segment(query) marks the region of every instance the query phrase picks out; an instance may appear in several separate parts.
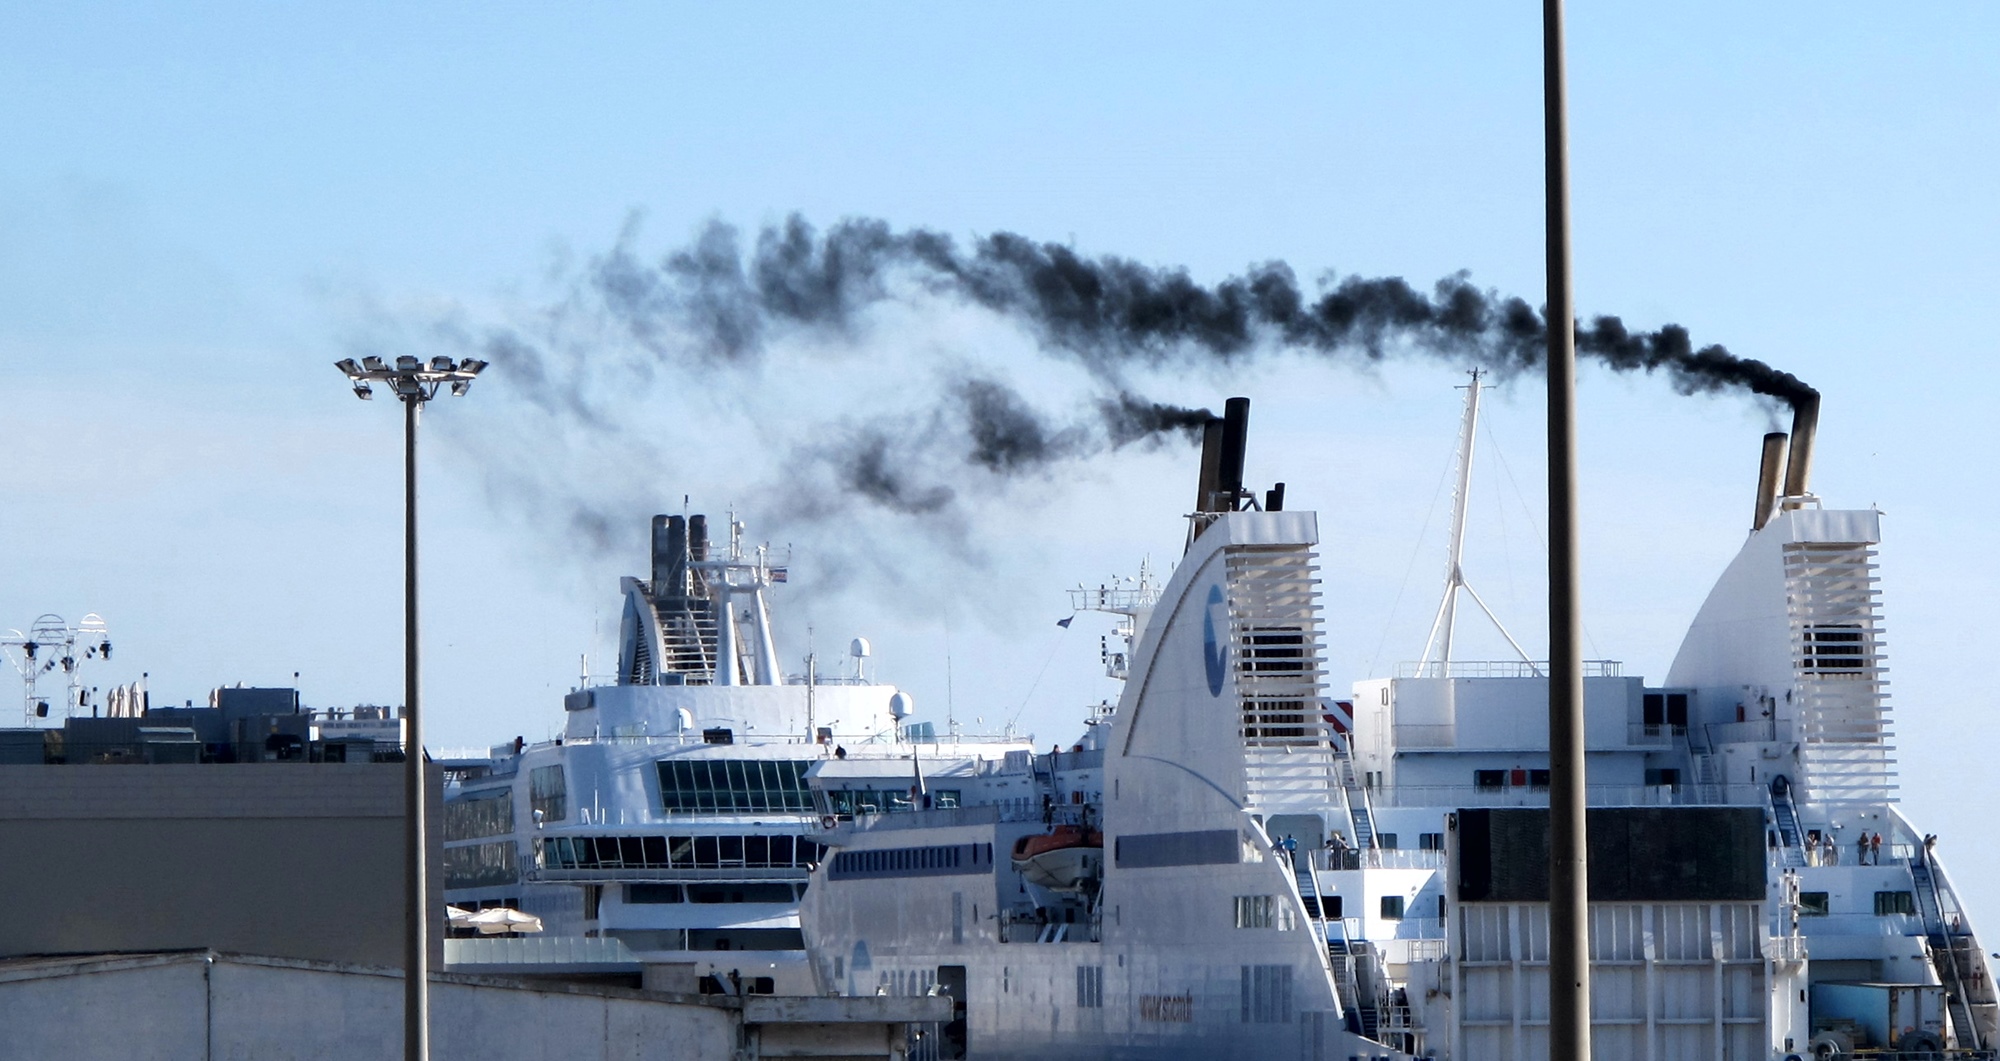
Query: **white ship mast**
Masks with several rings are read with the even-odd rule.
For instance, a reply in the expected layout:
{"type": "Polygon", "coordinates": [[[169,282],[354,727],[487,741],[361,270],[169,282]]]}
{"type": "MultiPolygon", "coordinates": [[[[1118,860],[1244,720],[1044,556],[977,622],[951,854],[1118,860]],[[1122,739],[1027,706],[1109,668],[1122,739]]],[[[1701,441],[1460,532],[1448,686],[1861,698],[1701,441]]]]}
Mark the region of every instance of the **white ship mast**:
{"type": "Polygon", "coordinates": [[[1465,578],[1462,567],[1462,558],[1475,446],[1482,372],[1476,368],[1471,370],[1458,449],[1457,476],[1454,493],[1446,583],[1442,599],[1426,642],[1418,673],[1427,676],[1449,677],[1460,590],[1469,595],[1517,654],[1539,675],[1541,671],[1465,578]]]}

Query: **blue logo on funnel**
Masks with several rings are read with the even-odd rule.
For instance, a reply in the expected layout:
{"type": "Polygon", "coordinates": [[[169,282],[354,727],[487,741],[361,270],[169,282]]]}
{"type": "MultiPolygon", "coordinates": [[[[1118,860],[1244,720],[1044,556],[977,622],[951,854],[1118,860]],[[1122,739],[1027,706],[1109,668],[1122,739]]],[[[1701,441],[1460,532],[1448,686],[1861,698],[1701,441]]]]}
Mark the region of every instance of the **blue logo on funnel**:
{"type": "Polygon", "coordinates": [[[1225,679],[1227,658],[1226,646],[1218,639],[1215,620],[1216,610],[1225,601],[1219,586],[1211,586],[1204,615],[1204,658],[1207,680],[1212,696],[1220,697],[1225,679]]]}

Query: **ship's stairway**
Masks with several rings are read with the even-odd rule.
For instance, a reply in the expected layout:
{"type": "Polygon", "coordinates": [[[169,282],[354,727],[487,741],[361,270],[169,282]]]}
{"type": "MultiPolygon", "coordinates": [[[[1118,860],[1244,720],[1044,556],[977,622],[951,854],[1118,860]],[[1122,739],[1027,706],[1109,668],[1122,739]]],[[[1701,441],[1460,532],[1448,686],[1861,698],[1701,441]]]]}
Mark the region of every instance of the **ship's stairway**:
{"type": "Polygon", "coordinates": [[[1349,1029],[1372,1041],[1382,1042],[1383,1023],[1389,1007],[1386,980],[1374,950],[1366,941],[1349,937],[1343,922],[1335,921],[1327,937],[1328,953],[1335,972],[1336,989],[1343,1011],[1349,1015],[1349,1029]]]}
{"type": "Polygon", "coordinates": [[[1770,810],[1779,838],[1784,866],[1788,868],[1804,868],[1808,863],[1803,842],[1803,832],[1798,823],[1796,807],[1788,785],[1782,792],[1773,791],[1770,798],[1770,810]]]}
{"type": "Polygon", "coordinates": [[[1314,920],[1320,920],[1325,916],[1321,908],[1321,895],[1317,888],[1316,876],[1309,857],[1297,860],[1303,865],[1294,864],[1295,878],[1304,907],[1308,917],[1314,920]]]}
{"type": "Polygon", "coordinates": [[[1372,822],[1372,812],[1366,787],[1360,783],[1352,758],[1342,743],[1335,743],[1340,784],[1348,809],[1353,831],[1353,847],[1357,850],[1367,850],[1375,847],[1375,834],[1372,822]]]}
{"type": "Polygon", "coordinates": [[[1948,1008],[1957,1045],[1960,1049],[1980,1050],[1993,1040],[1995,1014],[2000,1012],[2000,999],[1996,997],[1978,942],[1965,925],[1963,913],[1949,884],[1931,863],[1928,849],[1909,862],[1918,910],[1922,920],[1930,959],[1946,992],[1948,1008]]]}
{"type": "Polygon", "coordinates": [[[1357,1005],[1359,995],[1354,958],[1348,949],[1346,922],[1338,918],[1327,918],[1323,902],[1324,895],[1318,889],[1313,852],[1286,851],[1285,855],[1291,860],[1295,884],[1310,923],[1318,938],[1327,942],[1327,970],[1333,980],[1340,1010],[1351,1029],[1359,1027],[1357,1005]]]}
{"type": "Polygon", "coordinates": [[[1712,753],[1700,752],[1692,754],[1694,794],[1698,802],[1705,804],[1717,804],[1723,802],[1721,781],[1717,765],[1712,753]]]}

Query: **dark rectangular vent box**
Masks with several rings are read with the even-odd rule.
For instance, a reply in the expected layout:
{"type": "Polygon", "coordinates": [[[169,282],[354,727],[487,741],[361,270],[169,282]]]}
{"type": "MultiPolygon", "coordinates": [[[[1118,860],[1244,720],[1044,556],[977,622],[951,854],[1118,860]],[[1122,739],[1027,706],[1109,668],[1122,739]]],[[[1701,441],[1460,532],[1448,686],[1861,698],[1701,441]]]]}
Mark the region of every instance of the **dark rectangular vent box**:
{"type": "MultiPolygon", "coordinates": [[[[1766,843],[1763,811],[1754,807],[1618,807],[1587,810],[1588,896],[1592,902],[1761,901],[1766,897],[1766,843]]],[[[1549,816],[1542,808],[1462,809],[1457,812],[1457,895],[1460,902],[1547,902],[1548,896],[1549,816]]]]}

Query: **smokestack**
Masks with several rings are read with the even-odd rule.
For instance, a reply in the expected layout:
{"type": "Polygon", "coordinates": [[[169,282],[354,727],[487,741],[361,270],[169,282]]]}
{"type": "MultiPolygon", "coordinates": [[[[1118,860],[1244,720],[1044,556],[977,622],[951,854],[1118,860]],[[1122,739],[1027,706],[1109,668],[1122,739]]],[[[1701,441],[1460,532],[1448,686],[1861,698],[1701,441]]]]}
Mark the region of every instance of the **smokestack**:
{"type": "Polygon", "coordinates": [[[1797,397],[1793,403],[1794,415],[1790,443],[1790,451],[1784,481],[1784,496],[1788,498],[1804,497],[1808,492],[1812,453],[1819,409],[1819,397],[1816,393],[1797,397]]]}
{"type": "Polygon", "coordinates": [[[1198,479],[1198,491],[1196,512],[1210,512],[1216,510],[1215,495],[1218,489],[1218,482],[1221,460],[1224,423],[1223,419],[1211,417],[1203,423],[1201,464],[1198,479]]]}
{"type": "Polygon", "coordinates": [[[1218,510],[1234,512],[1242,495],[1249,406],[1249,399],[1245,397],[1232,397],[1227,400],[1220,446],[1221,450],[1216,492],[1226,499],[1218,510]]]}
{"type": "Polygon", "coordinates": [[[679,516],[655,515],[652,527],[652,593],[655,600],[682,599],[686,596],[687,542],[685,520],[679,516]]]}
{"type": "Polygon", "coordinates": [[[709,536],[705,514],[696,514],[689,517],[687,522],[689,555],[693,561],[704,561],[708,559],[709,536]]]}
{"type": "Polygon", "coordinates": [[[1753,523],[1753,530],[1762,529],[1776,509],[1780,494],[1781,476],[1787,450],[1787,435],[1783,432],[1771,432],[1764,436],[1753,523]]]}

